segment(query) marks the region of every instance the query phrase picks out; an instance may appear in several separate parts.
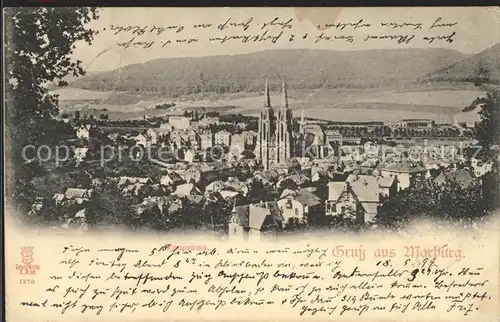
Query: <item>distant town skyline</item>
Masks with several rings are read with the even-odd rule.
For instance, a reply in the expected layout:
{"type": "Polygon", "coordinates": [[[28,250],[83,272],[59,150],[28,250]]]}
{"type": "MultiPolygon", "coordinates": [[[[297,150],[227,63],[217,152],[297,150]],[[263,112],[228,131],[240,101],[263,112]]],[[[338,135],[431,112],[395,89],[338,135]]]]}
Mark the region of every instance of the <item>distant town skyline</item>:
{"type": "MultiPolygon", "coordinates": [[[[492,25],[497,24],[500,18],[500,10],[492,7],[428,7],[396,8],[343,8],[339,15],[332,22],[355,22],[361,19],[365,22],[374,24],[369,30],[370,34],[393,34],[410,33],[411,29],[374,27],[382,22],[421,22],[425,25],[431,25],[436,18],[442,17],[441,23],[459,22],[453,27],[440,30],[440,35],[454,31],[456,34],[453,43],[434,42],[427,45],[421,41],[406,45],[399,45],[394,41],[368,43],[360,41],[352,43],[337,41],[333,43],[323,42],[315,43],[314,40],[290,42],[282,40],[275,45],[260,43],[244,44],[238,41],[231,41],[223,44],[204,41],[210,37],[228,35],[255,34],[261,31],[256,25],[271,21],[277,16],[284,21],[293,18],[293,29],[282,29],[288,34],[302,35],[307,34],[317,36],[322,32],[326,35],[353,35],[357,37],[365,37],[368,29],[347,30],[332,32],[331,28],[321,31],[317,30],[311,21],[304,19],[300,21],[296,16],[293,8],[133,8],[104,8],[100,10],[100,18],[90,23],[89,27],[99,31],[91,47],[83,43],[78,43],[73,57],[82,61],[84,69],[90,72],[114,70],[127,65],[163,58],[194,57],[241,54],[274,49],[323,49],[340,51],[401,48],[444,48],[456,50],[466,54],[476,54],[500,42],[500,34],[492,25]],[[134,35],[125,32],[115,35],[110,30],[111,26],[148,26],[148,30],[154,26],[173,26],[182,24],[186,28],[177,34],[174,30],[166,31],[160,36],[136,36],[136,41],[159,41],[189,37],[201,38],[199,42],[190,44],[172,44],[165,47],[157,46],[148,49],[132,48],[122,49],[116,43],[129,41],[134,35]],[[243,27],[235,27],[234,32],[228,30],[216,31],[214,29],[192,28],[193,24],[203,24],[212,23],[214,26],[224,22],[229,18],[236,22],[244,22],[253,17],[254,28],[243,31],[243,27]]],[[[434,31],[429,31],[429,35],[435,36],[434,31]]],[[[425,35],[425,31],[418,31],[420,35],[425,35]]],[[[278,33],[281,27],[274,27],[278,33]]]]}

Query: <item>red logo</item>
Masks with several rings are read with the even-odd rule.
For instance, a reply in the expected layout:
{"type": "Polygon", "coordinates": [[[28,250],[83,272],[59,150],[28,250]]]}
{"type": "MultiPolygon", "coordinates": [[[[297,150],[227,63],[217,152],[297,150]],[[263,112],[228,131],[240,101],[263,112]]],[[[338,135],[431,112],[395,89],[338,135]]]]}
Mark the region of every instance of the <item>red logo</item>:
{"type": "Polygon", "coordinates": [[[40,269],[40,266],[34,264],[34,248],[31,246],[23,246],[25,247],[21,247],[21,265],[17,264],[16,265],[16,269],[19,270],[20,274],[23,275],[36,275],[36,271],[40,269]]]}

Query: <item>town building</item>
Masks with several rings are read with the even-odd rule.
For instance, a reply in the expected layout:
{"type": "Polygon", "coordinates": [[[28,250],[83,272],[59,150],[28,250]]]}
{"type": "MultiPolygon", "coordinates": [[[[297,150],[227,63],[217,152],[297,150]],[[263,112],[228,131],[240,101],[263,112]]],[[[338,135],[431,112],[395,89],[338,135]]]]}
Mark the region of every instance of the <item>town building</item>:
{"type": "Polygon", "coordinates": [[[223,130],[222,130],[218,132],[216,132],[214,137],[216,146],[217,145],[222,145],[227,146],[229,147],[231,143],[231,133],[227,131],[223,130]]]}
{"type": "Polygon", "coordinates": [[[181,176],[178,174],[174,172],[171,172],[161,177],[160,182],[161,185],[169,187],[176,186],[185,183],[181,176]]]}
{"type": "Polygon", "coordinates": [[[230,140],[230,144],[231,150],[235,150],[240,152],[238,153],[242,153],[245,149],[245,136],[244,138],[243,134],[232,134],[230,140]]]}
{"type": "Polygon", "coordinates": [[[282,215],[276,202],[263,202],[263,203],[238,206],[234,207],[233,211],[228,223],[228,230],[229,238],[240,240],[256,240],[254,241],[264,240],[267,238],[274,238],[278,232],[282,229],[284,220],[282,215]]]}
{"type": "Polygon", "coordinates": [[[159,135],[159,131],[151,128],[146,131],[146,135],[148,136],[150,143],[150,144],[155,145],[157,144],[159,135]]]}
{"type": "Polygon", "coordinates": [[[419,127],[425,127],[430,128],[434,126],[435,125],[435,121],[431,119],[402,119],[404,120],[400,120],[397,124],[398,127],[410,127],[414,128],[419,127]]]}
{"type": "Polygon", "coordinates": [[[189,117],[179,116],[170,116],[168,121],[170,126],[171,130],[186,130],[190,128],[190,124],[191,120],[189,117]]]}
{"type": "Polygon", "coordinates": [[[427,172],[426,168],[421,166],[412,164],[406,162],[404,163],[392,163],[385,166],[380,169],[381,176],[385,177],[396,176],[398,180],[398,186],[399,190],[406,189],[412,185],[418,180],[424,179],[427,172]]]}
{"type": "Polygon", "coordinates": [[[93,190],[91,189],[72,188],[68,188],[64,193],[56,193],[53,197],[54,202],[57,206],[62,205],[75,204],[82,204],[90,199],[92,195],[93,190]]]}
{"type": "Polygon", "coordinates": [[[307,224],[311,215],[319,216],[321,213],[320,208],[321,210],[322,203],[321,199],[311,192],[305,189],[301,189],[296,191],[285,189],[277,203],[278,206],[284,219],[283,224],[295,225],[300,224],[307,224]]]}
{"type": "Polygon", "coordinates": [[[325,210],[326,216],[339,217],[350,219],[358,224],[373,223],[375,222],[382,196],[389,196],[393,194],[397,191],[397,179],[394,177],[385,177],[370,175],[358,175],[352,174],[343,182],[330,182],[328,185],[328,197],[325,210]]]}
{"type": "Polygon", "coordinates": [[[95,129],[95,126],[90,124],[83,124],[77,129],[76,134],[77,138],[82,139],[89,139],[91,136],[91,131],[95,129]]]}
{"type": "Polygon", "coordinates": [[[213,147],[213,140],[214,138],[213,133],[209,132],[202,132],[204,133],[200,133],[199,138],[200,136],[200,145],[201,149],[205,151],[213,147]]]}

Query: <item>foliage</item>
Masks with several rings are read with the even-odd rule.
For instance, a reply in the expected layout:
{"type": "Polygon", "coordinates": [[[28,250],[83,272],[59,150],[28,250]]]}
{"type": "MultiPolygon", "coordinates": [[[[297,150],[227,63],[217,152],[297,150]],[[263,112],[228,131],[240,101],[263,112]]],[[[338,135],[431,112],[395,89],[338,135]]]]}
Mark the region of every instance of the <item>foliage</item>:
{"type": "Polygon", "coordinates": [[[166,103],[160,104],[155,106],[155,109],[169,109],[176,106],[175,102],[170,102],[172,103],[166,103]]]}
{"type": "Polygon", "coordinates": [[[431,179],[422,181],[389,197],[383,197],[382,205],[379,209],[377,220],[381,224],[388,226],[399,226],[407,222],[420,216],[458,220],[468,218],[477,218],[483,216],[485,212],[483,199],[480,184],[473,185],[466,187],[451,179],[449,179],[442,183],[431,179]]]}
{"type": "Polygon", "coordinates": [[[249,186],[249,191],[247,197],[248,203],[260,203],[267,200],[273,200],[279,197],[279,192],[271,186],[265,185],[259,180],[252,180],[249,186]]]}
{"type": "Polygon", "coordinates": [[[494,88],[484,96],[476,98],[469,107],[464,108],[464,111],[471,111],[479,108],[478,113],[480,117],[480,121],[475,123],[474,132],[476,138],[482,148],[478,156],[484,158],[491,160],[493,163],[493,171],[482,178],[483,184],[484,207],[489,211],[500,207],[500,184],[498,156],[500,143],[500,90],[494,88]],[[495,145],[497,149],[492,149],[495,145]]]}
{"type": "Polygon", "coordinates": [[[97,9],[81,7],[64,8],[48,7],[38,7],[36,8],[8,8],[4,11],[5,41],[5,71],[6,79],[5,83],[6,127],[6,153],[10,167],[6,184],[9,189],[8,197],[25,204],[17,188],[30,179],[18,166],[22,164],[21,153],[23,147],[32,144],[36,146],[50,142],[55,145],[61,138],[60,123],[50,119],[58,114],[58,96],[49,93],[45,86],[49,82],[58,81],[60,85],[65,85],[63,78],[69,75],[76,76],[85,74],[80,62],[71,58],[77,41],[83,41],[90,44],[96,32],[84,26],[97,17],[97,9]]]}
{"type": "Polygon", "coordinates": [[[284,190],[287,189],[292,190],[294,191],[298,189],[298,184],[297,186],[296,182],[289,178],[287,178],[280,182],[280,189],[284,190]]]}
{"type": "Polygon", "coordinates": [[[480,121],[475,124],[475,137],[486,152],[494,145],[500,145],[500,90],[494,90],[488,93],[487,93],[485,97],[479,97],[474,100],[470,106],[464,108],[464,111],[470,111],[479,107],[479,111],[480,121]]]}
{"type": "Polygon", "coordinates": [[[132,206],[131,199],[123,197],[122,192],[116,183],[110,182],[101,187],[100,189],[94,191],[87,206],[87,221],[89,225],[106,224],[124,224],[130,227],[137,225],[137,216],[132,206]]]}
{"type": "Polygon", "coordinates": [[[464,56],[459,52],[440,49],[397,51],[391,50],[350,52],[299,49],[297,50],[274,50],[234,56],[221,56],[197,58],[160,59],[141,64],[127,66],[118,72],[107,72],[89,76],[75,81],[74,87],[96,90],[111,90],[133,92],[153,92],[173,97],[196,93],[214,93],[259,92],[263,91],[264,77],[270,77],[271,91],[280,91],[281,78],[286,78],[289,90],[351,88],[368,88],[383,85],[391,85],[414,81],[418,77],[428,72],[432,72],[439,66],[448,66],[464,56]],[[408,64],[408,61],[416,61],[420,64],[408,64]]]}

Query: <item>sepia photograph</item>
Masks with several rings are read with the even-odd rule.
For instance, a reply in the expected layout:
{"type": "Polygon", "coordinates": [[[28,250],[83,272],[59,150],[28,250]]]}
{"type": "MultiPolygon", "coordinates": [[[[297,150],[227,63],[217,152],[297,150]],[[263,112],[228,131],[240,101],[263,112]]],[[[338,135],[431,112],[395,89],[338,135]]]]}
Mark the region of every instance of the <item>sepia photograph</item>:
{"type": "MultiPolygon", "coordinates": [[[[347,316],[352,321],[381,312],[387,321],[400,321],[407,310],[419,314],[444,313],[443,321],[499,317],[493,303],[498,299],[498,256],[500,108],[500,10],[492,7],[412,8],[145,8],[37,7],[4,9],[4,122],[6,247],[16,254],[9,278],[41,296],[11,304],[17,315],[25,309],[59,315],[74,311],[76,319],[104,318],[114,307],[123,319],[130,319],[138,312],[157,305],[179,317],[172,307],[205,313],[199,319],[234,318],[234,310],[272,310],[289,303],[293,312],[281,317],[328,319],[347,316]],[[396,271],[363,274],[357,267],[341,274],[338,259],[365,261],[365,257],[392,258],[401,243],[384,238],[406,238],[444,229],[405,246],[396,271]],[[121,300],[136,294],[125,283],[152,284],[140,299],[153,294],[153,283],[165,285],[167,280],[179,283],[165,300],[156,288],[157,299],[117,304],[94,300],[98,294],[121,300]],[[355,286],[311,286],[321,273],[283,272],[316,252],[319,262],[304,267],[325,269],[333,280],[356,278],[355,286]],[[189,279],[173,268],[162,269],[165,276],[155,277],[145,270],[171,265],[171,256],[181,257],[214,274],[188,272],[189,279]],[[199,279],[208,290],[202,300],[174,299],[199,279]],[[248,261],[240,276],[223,271],[231,257],[248,261]],[[240,283],[252,282],[253,296],[238,298],[240,283]],[[394,301],[392,293],[429,287],[438,293],[400,294],[394,301]],[[468,259],[467,269],[433,262],[440,259],[456,261],[468,259]],[[122,290],[104,291],[117,273],[122,290]],[[148,238],[164,239],[153,247],[138,245],[148,238]],[[128,246],[106,248],[119,235],[128,246]],[[348,295],[348,287],[362,293],[375,288],[379,294],[348,295]],[[57,293],[60,286],[59,302],[45,299],[44,292],[57,293]],[[147,256],[127,266],[120,257],[147,256]],[[83,263],[82,256],[88,256],[87,274],[75,269],[83,263]],[[88,289],[62,285],[76,281],[89,284],[88,289]],[[267,243],[283,249],[257,253],[267,243]],[[307,250],[294,250],[294,242],[308,242],[307,250]],[[282,300],[279,296],[297,288],[302,292],[282,300]],[[149,256],[170,253],[155,265],[149,256]],[[384,275],[389,284],[368,285],[384,275]],[[241,252],[218,250],[245,244],[241,252]],[[222,286],[210,286],[211,278],[224,280],[222,286]],[[415,287],[416,275],[430,279],[415,287]],[[101,270],[112,270],[114,274],[105,281],[101,270]],[[415,257],[420,261],[410,270],[406,265],[415,257]],[[82,304],[84,293],[95,302],[82,304]],[[321,256],[321,243],[331,243],[321,256]],[[58,264],[68,271],[58,277],[58,264]],[[57,239],[66,246],[50,247],[57,239]],[[417,231],[415,227],[423,222],[428,226],[417,231]],[[96,246],[85,248],[83,239],[96,246]],[[438,281],[449,275],[457,280],[438,281]],[[115,260],[103,261],[109,252],[115,260]],[[72,252],[73,259],[59,259],[72,252]],[[484,309],[473,305],[489,302],[484,309]],[[215,249],[211,242],[226,245],[215,249]],[[273,283],[271,278],[288,280],[273,283]],[[355,245],[347,249],[347,239],[355,245]]],[[[160,320],[145,313],[134,318],[160,320]]],[[[429,317],[415,314],[415,322],[429,317]]]]}

